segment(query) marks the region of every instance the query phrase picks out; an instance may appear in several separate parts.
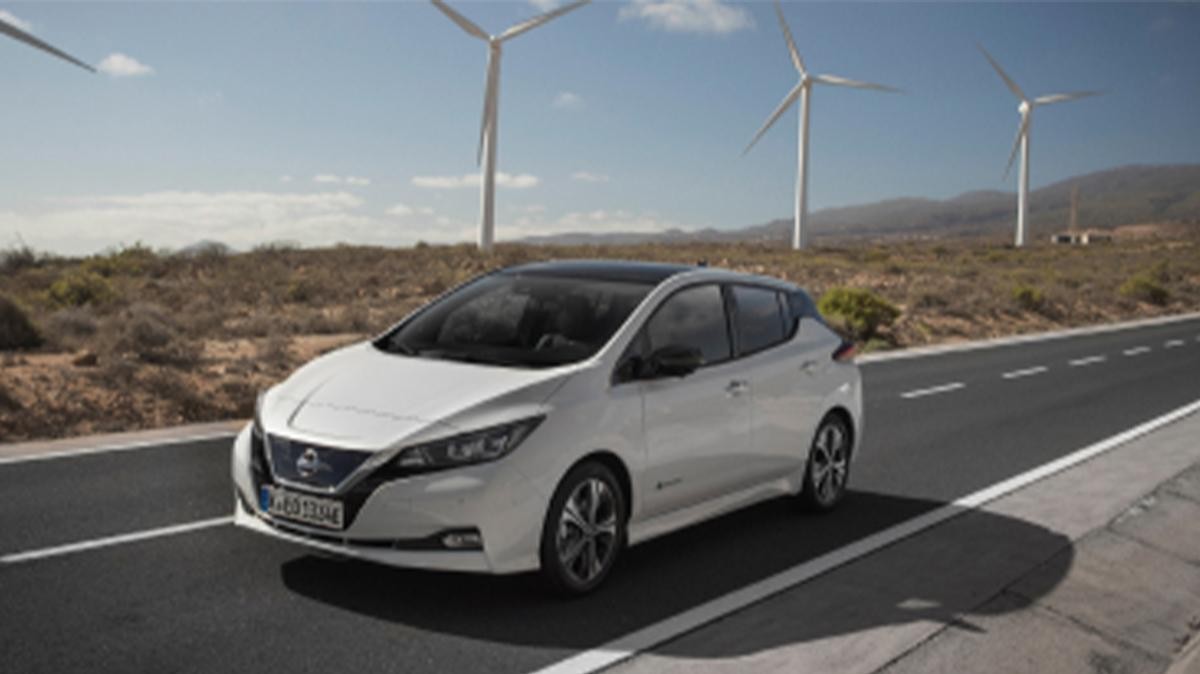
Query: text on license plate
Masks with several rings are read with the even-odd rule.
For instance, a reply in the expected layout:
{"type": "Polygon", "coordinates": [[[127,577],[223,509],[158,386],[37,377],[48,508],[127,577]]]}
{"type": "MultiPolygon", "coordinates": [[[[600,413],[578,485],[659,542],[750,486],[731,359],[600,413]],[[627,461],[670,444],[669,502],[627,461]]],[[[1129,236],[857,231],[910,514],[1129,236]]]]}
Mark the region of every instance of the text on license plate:
{"type": "Polygon", "coordinates": [[[325,528],[340,530],[344,528],[344,504],[339,501],[293,492],[270,486],[262,486],[260,494],[260,506],[270,514],[281,517],[325,528]]]}

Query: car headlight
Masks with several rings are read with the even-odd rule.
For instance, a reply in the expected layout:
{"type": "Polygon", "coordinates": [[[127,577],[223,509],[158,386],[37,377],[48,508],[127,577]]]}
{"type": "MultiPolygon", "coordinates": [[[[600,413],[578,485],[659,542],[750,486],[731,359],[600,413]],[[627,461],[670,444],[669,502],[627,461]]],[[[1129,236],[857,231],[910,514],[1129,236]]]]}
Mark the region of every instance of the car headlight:
{"type": "Polygon", "coordinates": [[[511,453],[544,420],[544,416],[537,416],[406,448],[397,454],[391,464],[393,468],[405,473],[417,473],[493,461],[511,453]]]}

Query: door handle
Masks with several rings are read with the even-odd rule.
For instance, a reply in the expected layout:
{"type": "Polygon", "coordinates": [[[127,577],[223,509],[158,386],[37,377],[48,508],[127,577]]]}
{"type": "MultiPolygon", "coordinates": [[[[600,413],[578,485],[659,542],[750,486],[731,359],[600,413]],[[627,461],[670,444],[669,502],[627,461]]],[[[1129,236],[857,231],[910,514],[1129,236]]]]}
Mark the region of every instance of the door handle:
{"type": "Polygon", "coordinates": [[[816,360],[806,360],[798,367],[802,371],[811,374],[814,369],[818,366],[819,362],[816,360]]]}
{"type": "Polygon", "coordinates": [[[736,397],[741,395],[748,391],[749,387],[749,383],[744,380],[731,380],[725,388],[726,394],[732,397],[736,397]]]}

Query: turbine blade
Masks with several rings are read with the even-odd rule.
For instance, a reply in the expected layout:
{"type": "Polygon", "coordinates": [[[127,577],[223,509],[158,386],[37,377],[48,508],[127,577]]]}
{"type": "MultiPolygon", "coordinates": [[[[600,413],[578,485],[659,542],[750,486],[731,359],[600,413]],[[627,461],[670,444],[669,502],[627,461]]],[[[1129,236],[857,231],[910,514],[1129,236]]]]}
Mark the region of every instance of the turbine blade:
{"type": "Polygon", "coordinates": [[[505,41],[546,23],[562,15],[588,4],[591,0],[577,0],[577,1],[549,11],[531,18],[515,25],[505,30],[497,39],[501,41],[505,41]]]}
{"type": "Polygon", "coordinates": [[[499,50],[489,50],[483,110],[481,120],[479,143],[477,154],[477,164],[481,164],[486,134],[491,126],[495,123],[496,99],[499,71],[499,50]]]}
{"type": "Polygon", "coordinates": [[[817,82],[830,85],[864,89],[878,90],[889,92],[901,92],[901,90],[890,86],[872,83],[853,80],[833,75],[816,75],[812,79],[817,82]]]}
{"type": "Polygon", "coordinates": [[[1046,95],[1035,98],[1032,102],[1036,105],[1046,105],[1074,100],[1099,95],[1104,92],[1096,91],[1083,91],[1076,92],[1046,95]]]}
{"type": "Polygon", "coordinates": [[[794,39],[783,13],[781,2],[776,0],[775,7],[776,13],[786,41],[790,56],[794,65],[798,72],[802,75],[806,74],[807,70],[795,44],[794,39]]]}
{"type": "Polygon", "coordinates": [[[1007,74],[998,63],[981,45],[977,44],[977,47],[989,62],[1008,87],[1019,100],[1024,101],[1028,99],[1020,88],[1007,74]]]}
{"type": "Polygon", "coordinates": [[[14,39],[27,44],[87,70],[91,72],[96,72],[93,67],[74,57],[54,47],[34,36],[0,19],[0,34],[8,35],[14,39]]]}
{"type": "Polygon", "coordinates": [[[436,7],[468,34],[486,41],[490,41],[491,36],[477,25],[453,9],[442,0],[431,0],[433,5],[436,7]]]}
{"type": "Polygon", "coordinates": [[[1003,181],[1006,181],[1011,171],[1011,169],[1017,155],[1022,139],[1028,128],[1030,116],[1024,115],[1018,129],[1006,168],[1004,174],[1003,181]]]}
{"type": "Polygon", "coordinates": [[[770,115],[743,152],[743,157],[756,144],[767,131],[788,108],[796,99],[800,94],[804,86],[803,80],[795,86],[784,98],[774,111],[770,115]]]}

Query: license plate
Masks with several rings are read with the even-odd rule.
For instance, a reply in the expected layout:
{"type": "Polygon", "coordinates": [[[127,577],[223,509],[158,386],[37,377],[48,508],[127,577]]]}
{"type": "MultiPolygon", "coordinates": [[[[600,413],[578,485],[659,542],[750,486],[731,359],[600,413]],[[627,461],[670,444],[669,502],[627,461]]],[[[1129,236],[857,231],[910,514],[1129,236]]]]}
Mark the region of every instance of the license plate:
{"type": "Polygon", "coordinates": [[[269,486],[263,486],[260,493],[261,507],[272,515],[324,528],[340,530],[344,528],[344,504],[336,500],[316,497],[269,486]]]}

